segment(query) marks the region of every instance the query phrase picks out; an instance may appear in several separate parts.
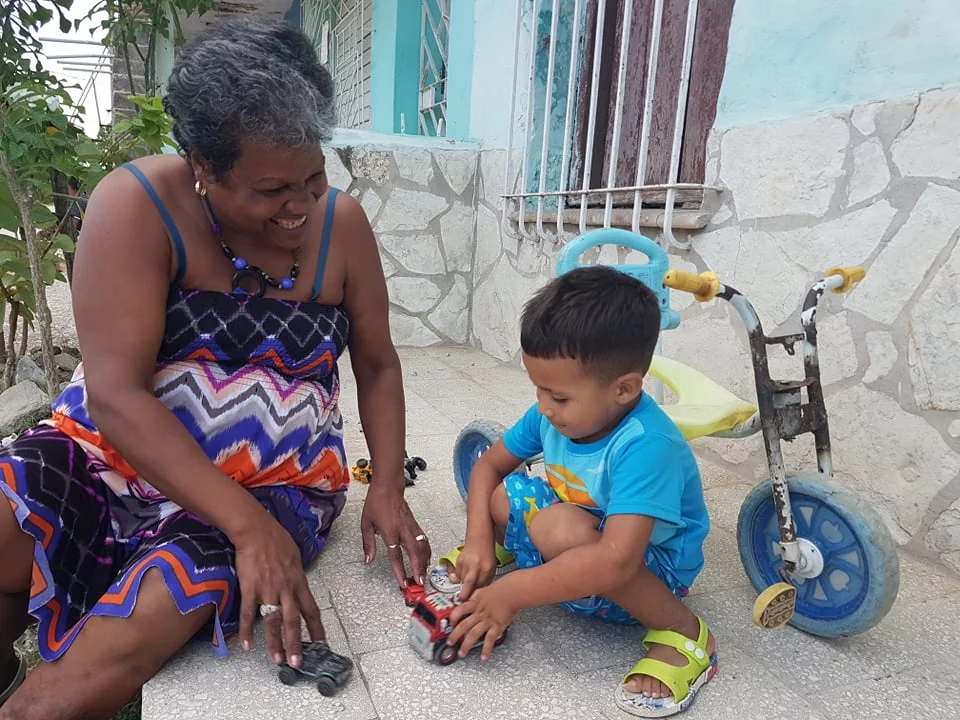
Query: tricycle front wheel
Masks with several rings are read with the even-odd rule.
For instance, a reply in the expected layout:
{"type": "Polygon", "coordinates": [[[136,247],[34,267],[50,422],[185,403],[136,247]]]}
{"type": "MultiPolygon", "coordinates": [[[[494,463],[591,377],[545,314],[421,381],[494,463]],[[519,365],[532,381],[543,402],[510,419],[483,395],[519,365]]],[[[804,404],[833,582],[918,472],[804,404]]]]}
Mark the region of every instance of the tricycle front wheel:
{"type": "Polygon", "coordinates": [[[796,609],[790,624],[810,634],[825,637],[849,636],[864,632],[881,621],[892,607],[899,589],[899,559],[895,543],[882,518],[858,496],[834,482],[818,476],[792,475],[787,478],[792,510],[802,551],[815,559],[804,568],[781,578],[780,536],[770,481],[764,481],[749,493],[740,510],[737,535],[740,555],[748,578],[758,593],[786,579],[797,588],[796,609]]]}

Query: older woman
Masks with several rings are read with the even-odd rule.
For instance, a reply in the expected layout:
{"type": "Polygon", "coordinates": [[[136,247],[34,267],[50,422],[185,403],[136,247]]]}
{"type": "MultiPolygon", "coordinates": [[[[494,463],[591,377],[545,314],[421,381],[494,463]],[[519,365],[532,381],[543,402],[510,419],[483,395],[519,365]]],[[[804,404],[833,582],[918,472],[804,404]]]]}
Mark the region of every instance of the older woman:
{"type": "Polygon", "coordinates": [[[334,118],[332,81],[305,35],[283,24],[241,22],[214,24],[183,51],[171,75],[166,103],[183,154],[143,158],[108,175],[90,199],[75,267],[73,304],[84,363],[53,407],[53,419],[25,434],[0,457],[0,601],[0,718],[105,718],[123,704],[182,645],[199,633],[224,653],[224,636],[238,630],[243,648],[251,649],[255,615],[264,615],[269,658],[299,664],[301,616],[315,640],[325,633],[303,569],[317,555],[343,506],[348,478],[343,448],[337,360],[347,348],[356,377],[360,415],[377,474],[367,494],[361,521],[365,559],[372,562],[378,533],[386,545],[398,584],[405,584],[404,551],[418,579],[424,575],[431,548],[403,498],[404,403],[400,365],[389,336],[387,296],[375,240],[359,203],[328,185],[321,142],[329,136],[334,118]],[[39,623],[39,647],[45,662],[25,682],[12,643],[34,619],[39,623]]]}

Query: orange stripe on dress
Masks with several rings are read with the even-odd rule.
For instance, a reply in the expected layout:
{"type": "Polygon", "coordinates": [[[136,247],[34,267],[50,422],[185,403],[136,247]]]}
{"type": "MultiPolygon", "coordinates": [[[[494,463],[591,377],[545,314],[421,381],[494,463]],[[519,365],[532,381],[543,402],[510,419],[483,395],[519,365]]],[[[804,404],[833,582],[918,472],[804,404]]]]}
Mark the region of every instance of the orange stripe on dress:
{"type": "Polygon", "coordinates": [[[248,483],[247,478],[256,477],[257,466],[252,457],[248,447],[241,447],[235,451],[232,455],[217,463],[217,467],[225,474],[241,485],[247,487],[248,483]]]}
{"type": "Polygon", "coordinates": [[[318,358],[306,365],[295,370],[288,367],[281,356],[277,353],[275,349],[271,348],[259,356],[250,358],[252,362],[257,363],[268,358],[274,365],[283,372],[292,374],[295,373],[300,374],[309,371],[326,362],[332,366],[334,361],[332,353],[328,350],[323,352],[318,358]]]}
{"type": "Polygon", "coordinates": [[[150,553],[128,571],[126,580],[118,591],[103,595],[98,602],[116,606],[123,605],[126,601],[132,587],[141,569],[155,559],[159,558],[167,561],[179,581],[184,592],[189,598],[207,592],[221,592],[223,596],[218,606],[221,615],[226,609],[226,603],[229,596],[230,587],[228,582],[224,580],[212,580],[194,583],[177,557],[168,550],[159,549],[150,553]]]}
{"type": "Polygon", "coordinates": [[[36,597],[44,593],[47,589],[49,587],[47,581],[38,565],[34,562],[32,569],[32,573],[30,594],[31,598],[36,597]]]}
{"type": "Polygon", "coordinates": [[[185,356],[184,360],[191,361],[199,360],[216,362],[217,358],[213,352],[207,348],[201,347],[185,356]]]}
{"type": "MultiPolygon", "coordinates": [[[[99,602],[117,606],[122,605],[129,592],[138,572],[153,559],[158,557],[167,560],[188,597],[193,597],[207,591],[222,593],[222,598],[218,605],[218,614],[222,615],[225,611],[230,589],[228,581],[216,580],[194,583],[190,579],[178,558],[168,551],[160,549],[142,559],[135,567],[130,570],[126,581],[117,593],[112,593],[102,596],[99,602]]],[[[60,649],[75,633],[75,625],[59,641],[55,636],[55,630],[58,625],[62,608],[57,598],[52,598],[46,604],[51,613],[51,620],[48,626],[47,637],[47,645],[55,655],[60,649]]]]}
{"type": "Polygon", "coordinates": [[[52,419],[54,426],[62,432],[72,438],[83,441],[95,447],[101,452],[104,462],[112,469],[122,476],[129,482],[135,482],[139,480],[139,475],[130,464],[126,462],[105,438],[98,431],[93,431],[60,412],[54,412],[52,419]]]}
{"type": "Polygon", "coordinates": [[[277,485],[284,485],[302,487],[323,487],[329,491],[335,491],[346,486],[349,481],[349,473],[339,460],[337,453],[329,449],[325,449],[314,464],[305,471],[301,469],[295,457],[291,456],[278,465],[245,479],[233,478],[243,486],[249,488],[277,485]]]}

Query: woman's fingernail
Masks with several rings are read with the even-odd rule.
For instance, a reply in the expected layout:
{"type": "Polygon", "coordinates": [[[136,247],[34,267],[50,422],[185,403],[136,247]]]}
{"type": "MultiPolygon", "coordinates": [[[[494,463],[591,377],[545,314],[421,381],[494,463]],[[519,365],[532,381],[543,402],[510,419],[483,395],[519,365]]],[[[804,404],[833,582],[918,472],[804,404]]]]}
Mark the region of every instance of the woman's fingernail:
{"type": "Polygon", "coordinates": [[[367,564],[368,564],[372,561],[371,560],[369,555],[366,555],[364,559],[364,563],[367,564]]]}
{"type": "Polygon", "coordinates": [[[291,656],[289,664],[293,667],[299,667],[301,662],[301,658],[297,655],[291,656]]]}
{"type": "Polygon", "coordinates": [[[280,653],[275,653],[273,657],[275,664],[281,664],[283,661],[283,655],[280,653]]]}
{"type": "Polygon", "coordinates": [[[251,649],[251,645],[249,641],[245,639],[242,643],[242,646],[244,651],[248,651],[251,649]]]}

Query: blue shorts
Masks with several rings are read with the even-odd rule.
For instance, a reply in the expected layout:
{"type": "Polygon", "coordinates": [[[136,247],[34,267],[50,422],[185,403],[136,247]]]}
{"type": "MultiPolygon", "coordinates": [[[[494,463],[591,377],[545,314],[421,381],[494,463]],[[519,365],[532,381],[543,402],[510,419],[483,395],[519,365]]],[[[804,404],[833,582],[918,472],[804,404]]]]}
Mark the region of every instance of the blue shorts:
{"type": "MultiPolygon", "coordinates": [[[[529,525],[537,511],[562,501],[548,484],[539,477],[532,477],[522,472],[517,472],[505,477],[504,486],[510,505],[510,514],[506,529],[504,547],[514,554],[518,568],[524,569],[542,565],[544,561],[529,535],[529,525]]],[[[560,603],[576,615],[599,618],[607,622],[618,624],[635,624],[639,622],[622,607],[597,595],[560,603]]],[[[688,594],[688,588],[677,586],[670,573],[664,571],[655,555],[648,551],[644,559],[647,567],[680,599],[688,594]]]]}

